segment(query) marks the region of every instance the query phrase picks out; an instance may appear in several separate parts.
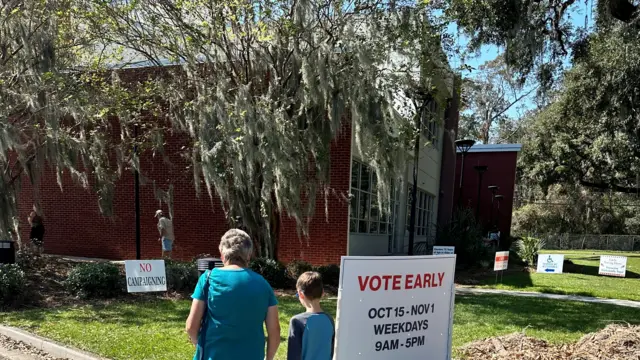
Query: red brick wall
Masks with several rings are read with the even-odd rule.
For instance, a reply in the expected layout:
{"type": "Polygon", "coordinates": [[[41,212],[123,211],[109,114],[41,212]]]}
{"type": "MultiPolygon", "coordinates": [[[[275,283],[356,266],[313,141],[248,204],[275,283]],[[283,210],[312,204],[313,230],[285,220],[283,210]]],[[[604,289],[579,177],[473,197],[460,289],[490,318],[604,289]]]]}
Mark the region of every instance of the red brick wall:
{"type": "MultiPolygon", "coordinates": [[[[46,231],[45,238],[45,249],[46,253],[114,259],[135,259],[135,223],[134,178],[133,173],[127,173],[117,182],[114,204],[114,216],[108,219],[100,214],[96,195],[75,185],[68,175],[64,175],[62,192],[57,184],[54,172],[43,177],[40,191],[46,231]]],[[[184,170],[187,165],[178,155],[169,156],[169,163],[159,156],[143,156],[141,165],[143,170],[140,189],[141,219],[141,253],[143,258],[159,258],[161,253],[154,213],[160,206],[154,195],[153,181],[165,191],[172,182],[174,186],[174,223],[176,239],[174,246],[174,257],[188,259],[203,253],[218,255],[217,247],[220,238],[228,228],[219,200],[209,198],[205,190],[200,198],[196,197],[192,174],[184,170]]],[[[331,188],[336,192],[330,196],[328,222],[324,215],[324,200],[318,200],[316,215],[310,224],[310,239],[298,239],[294,221],[285,217],[282,221],[279,245],[279,256],[281,260],[303,259],[315,264],[338,263],[341,255],[346,255],[348,231],[348,203],[342,198],[349,192],[349,180],[351,136],[350,125],[346,127],[331,147],[331,188]]],[[[21,232],[23,239],[28,239],[28,224],[26,220],[32,205],[32,189],[25,178],[20,200],[21,232]]],[[[183,144],[179,138],[168,138],[165,153],[174,155],[183,144]]]]}
{"type": "MultiPolygon", "coordinates": [[[[42,179],[40,192],[45,221],[45,249],[46,253],[115,259],[135,259],[135,223],[134,178],[132,173],[126,172],[116,185],[114,204],[114,216],[110,218],[102,216],[99,211],[97,196],[90,190],[85,190],[75,185],[68,175],[64,176],[62,192],[58,186],[54,174],[50,173],[42,179]]],[[[168,155],[169,163],[165,162],[162,157],[143,156],[141,164],[143,171],[140,188],[141,254],[143,258],[156,258],[161,256],[161,248],[158,242],[159,235],[156,226],[155,211],[161,207],[154,195],[153,179],[159,187],[166,190],[171,182],[174,186],[174,223],[176,238],[174,253],[177,258],[189,259],[198,254],[205,253],[217,254],[218,240],[228,227],[218,200],[211,200],[206,193],[197,199],[193,184],[193,177],[184,171],[187,162],[176,155],[168,155]]],[[[29,185],[25,183],[20,201],[22,218],[22,238],[28,238],[28,225],[25,221],[31,206],[32,191],[29,185]]],[[[182,143],[180,139],[169,138],[165,149],[167,154],[176,154],[182,143]]]]}
{"type": "Polygon", "coordinates": [[[304,260],[316,265],[333,263],[339,265],[341,256],[347,255],[348,224],[349,214],[349,205],[346,199],[350,189],[351,143],[351,128],[350,124],[345,124],[340,135],[333,143],[330,150],[331,161],[330,172],[330,192],[328,206],[328,218],[325,214],[325,200],[322,194],[318,195],[315,215],[309,227],[309,237],[299,237],[296,230],[295,220],[284,216],[281,222],[280,235],[278,248],[279,260],[286,262],[296,259],[304,260]]]}

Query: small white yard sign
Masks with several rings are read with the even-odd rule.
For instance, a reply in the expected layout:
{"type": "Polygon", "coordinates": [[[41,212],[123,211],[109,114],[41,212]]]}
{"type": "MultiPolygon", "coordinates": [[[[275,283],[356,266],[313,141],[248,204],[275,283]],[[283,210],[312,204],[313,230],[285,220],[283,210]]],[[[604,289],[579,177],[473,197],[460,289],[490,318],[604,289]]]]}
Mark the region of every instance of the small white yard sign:
{"type": "Polygon", "coordinates": [[[494,271],[503,271],[508,269],[509,253],[509,251],[504,251],[500,252],[496,252],[495,254],[494,271]]]}
{"type": "Polygon", "coordinates": [[[158,292],[167,291],[167,281],[164,260],[127,260],[125,263],[127,289],[129,293],[142,292],[158,292]]]}
{"type": "Polygon", "coordinates": [[[435,256],[444,255],[453,255],[455,252],[455,247],[453,246],[435,246],[434,245],[432,254],[435,256]]]}
{"type": "Polygon", "coordinates": [[[602,275],[618,277],[625,277],[626,273],[627,257],[623,256],[612,256],[604,255],[600,257],[599,275],[602,275]]]}
{"type": "Polygon", "coordinates": [[[550,254],[538,254],[537,273],[542,273],[559,274],[563,273],[564,255],[550,254]]]}

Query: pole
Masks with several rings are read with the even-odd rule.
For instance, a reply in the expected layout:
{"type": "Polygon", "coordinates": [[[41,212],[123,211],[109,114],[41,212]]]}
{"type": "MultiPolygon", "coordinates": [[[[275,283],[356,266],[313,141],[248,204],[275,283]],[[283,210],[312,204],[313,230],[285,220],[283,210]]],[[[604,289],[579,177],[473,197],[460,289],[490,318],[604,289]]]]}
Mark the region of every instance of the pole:
{"type": "Polygon", "coordinates": [[[477,196],[476,212],[475,213],[476,222],[480,223],[479,222],[479,217],[481,198],[481,192],[483,176],[484,173],[483,172],[479,172],[479,180],[477,196]]]}
{"type": "MultiPolygon", "coordinates": [[[[134,176],[134,191],[135,213],[135,217],[136,235],[136,259],[139,260],[141,259],[141,238],[140,215],[139,176],[139,172],[138,169],[135,169],[134,176]]],[[[138,142],[137,141],[137,126],[134,126],[134,141],[138,142]]],[[[137,142],[134,146],[134,153],[136,157],[138,154],[137,142]]]]}
{"type": "Polygon", "coordinates": [[[464,168],[465,152],[462,152],[461,156],[462,158],[460,172],[460,177],[459,192],[458,203],[458,207],[461,207],[462,203],[463,180],[464,172],[464,168]]]}
{"type": "Polygon", "coordinates": [[[494,201],[495,195],[492,191],[491,200],[491,208],[490,221],[490,225],[492,228],[494,224],[493,223],[494,205],[494,201]]]}
{"type": "Polygon", "coordinates": [[[413,185],[411,193],[411,210],[409,224],[408,255],[414,255],[415,223],[416,218],[417,196],[418,173],[420,144],[421,134],[420,127],[424,109],[426,105],[426,100],[420,110],[420,115],[416,116],[415,127],[417,133],[414,146],[413,182],[413,185]]]}

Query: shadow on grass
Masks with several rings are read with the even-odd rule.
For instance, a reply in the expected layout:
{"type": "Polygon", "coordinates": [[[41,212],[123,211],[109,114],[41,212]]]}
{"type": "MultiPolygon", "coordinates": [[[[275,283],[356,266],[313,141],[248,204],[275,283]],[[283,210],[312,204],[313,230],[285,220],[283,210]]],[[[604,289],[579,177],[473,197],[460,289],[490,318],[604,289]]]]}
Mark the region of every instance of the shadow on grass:
{"type": "MultiPolygon", "coordinates": [[[[54,309],[36,309],[10,312],[2,314],[3,321],[10,323],[20,323],[22,327],[37,328],[39,324],[63,321],[70,321],[78,323],[93,323],[98,322],[106,324],[114,324],[125,327],[138,327],[161,324],[167,327],[173,327],[177,326],[182,329],[189,313],[191,301],[187,300],[151,299],[136,299],[126,298],[98,304],[75,306],[66,306],[54,309]]],[[[281,323],[288,323],[289,319],[295,315],[305,311],[297,298],[293,297],[280,297],[278,305],[281,323]]],[[[325,300],[322,304],[326,312],[335,317],[336,313],[335,301],[325,300]]]]}
{"type": "Polygon", "coordinates": [[[456,315],[454,324],[462,326],[490,320],[497,326],[515,326],[519,328],[533,327],[541,330],[559,332],[576,332],[587,333],[597,331],[610,323],[619,322],[634,324],[640,324],[640,313],[637,309],[604,304],[598,304],[544,299],[494,295],[465,295],[456,297],[456,315]]]}
{"type": "MultiPolygon", "coordinates": [[[[486,285],[490,286],[500,284],[517,289],[522,289],[534,287],[535,285],[532,278],[532,273],[525,271],[507,271],[503,277],[498,277],[496,283],[496,278],[492,276],[485,278],[480,281],[480,285],[486,285]]],[[[608,278],[608,277],[599,275],[599,266],[583,265],[571,263],[565,261],[563,272],[566,274],[577,274],[597,277],[602,278],[608,278]]],[[[558,294],[568,294],[584,296],[593,296],[593,293],[589,291],[577,292],[573,291],[569,292],[563,292],[562,290],[546,287],[539,292],[558,294]]],[[[640,279],[640,274],[632,271],[627,270],[625,278],[630,279],[640,279]]],[[[561,276],[563,275],[550,274],[547,276],[561,276]]],[[[609,277],[615,281],[616,277],[609,277]]],[[[561,280],[559,280],[559,285],[561,285],[561,280]]]]}
{"type": "Polygon", "coordinates": [[[510,287],[517,288],[526,288],[533,287],[534,285],[531,274],[525,271],[519,271],[515,272],[508,272],[501,277],[499,276],[497,280],[493,277],[481,280],[480,285],[491,285],[502,284],[510,287]]]}
{"type": "Polygon", "coordinates": [[[19,321],[31,327],[36,326],[42,322],[71,321],[82,323],[98,322],[108,324],[117,324],[123,326],[141,326],[156,323],[184,323],[189,313],[190,302],[184,300],[176,301],[164,299],[150,300],[122,301],[118,299],[110,303],[90,304],[76,307],[71,306],[54,309],[38,309],[7,313],[3,315],[4,320],[10,323],[19,321]]]}
{"type": "Polygon", "coordinates": [[[565,295],[571,295],[589,297],[594,297],[594,293],[593,292],[583,291],[584,292],[577,291],[573,291],[569,292],[561,290],[561,289],[545,287],[541,287],[540,289],[539,287],[539,292],[548,294],[565,295]]]}
{"type": "MultiPolygon", "coordinates": [[[[573,263],[569,263],[565,262],[565,266],[563,270],[566,273],[580,274],[594,276],[599,276],[599,266],[583,265],[573,263]]],[[[626,273],[625,278],[638,279],[640,278],[640,274],[627,270],[626,273]]]]}

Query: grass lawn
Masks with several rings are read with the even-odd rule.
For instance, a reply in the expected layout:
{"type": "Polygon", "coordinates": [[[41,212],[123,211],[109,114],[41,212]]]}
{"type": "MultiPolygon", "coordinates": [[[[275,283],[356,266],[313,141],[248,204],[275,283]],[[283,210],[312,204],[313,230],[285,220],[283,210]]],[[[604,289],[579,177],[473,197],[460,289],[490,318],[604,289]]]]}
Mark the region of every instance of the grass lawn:
{"type": "Polygon", "coordinates": [[[549,251],[543,250],[542,253],[551,253],[564,254],[566,259],[570,260],[577,266],[574,273],[568,273],[558,274],[544,274],[521,272],[505,273],[502,284],[495,285],[495,277],[490,277],[481,281],[480,286],[500,289],[529,291],[560,294],[568,294],[640,301],[640,252],[628,253],[609,251],[575,250],[569,251],[549,251]],[[616,255],[628,257],[626,278],[619,278],[600,276],[598,274],[600,255],[616,255]]]}
{"type": "MultiPolygon", "coordinates": [[[[108,305],[72,307],[56,309],[41,309],[0,314],[0,323],[23,328],[49,338],[113,359],[141,360],[145,359],[189,359],[194,352],[183,331],[185,320],[189,310],[189,301],[154,300],[137,302],[114,302],[108,305]]],[[[640,313],[637,309],[598,304],[591,304],[505,296],[480,295],[476,296],[461,296],[456,299],[454,334],[454,346],[457,347],[473,340],[525,330],[530,335],[558,343],[578,340],[583,334],[598,330],[613,322],[640,324],[640,313]]],[[[283,342],[279,350],[277,359],[285,359],[289,318],[303,309],[294,297],[280,297],[280,310],[283,342]]],[[[325,310],[335,315],[335,301],[325,301],[325,310]]]]}

